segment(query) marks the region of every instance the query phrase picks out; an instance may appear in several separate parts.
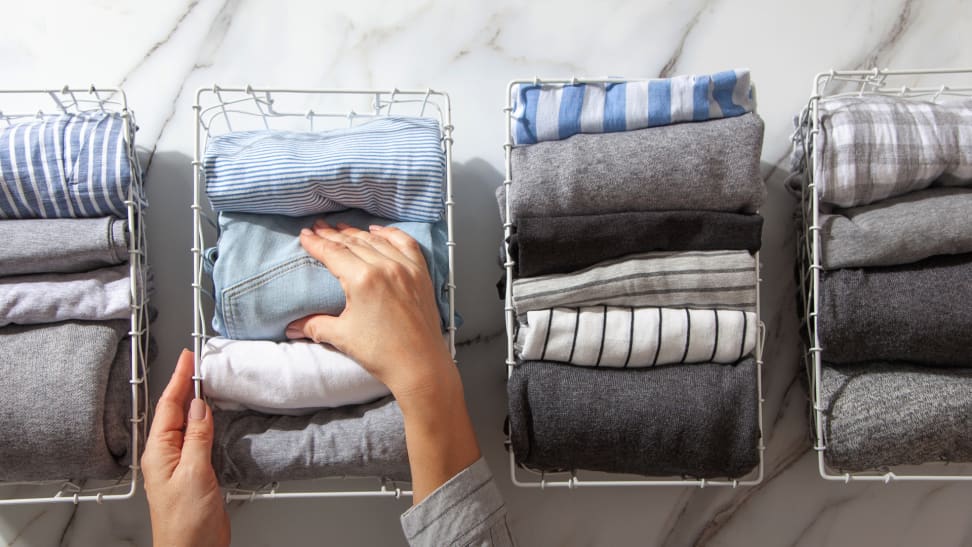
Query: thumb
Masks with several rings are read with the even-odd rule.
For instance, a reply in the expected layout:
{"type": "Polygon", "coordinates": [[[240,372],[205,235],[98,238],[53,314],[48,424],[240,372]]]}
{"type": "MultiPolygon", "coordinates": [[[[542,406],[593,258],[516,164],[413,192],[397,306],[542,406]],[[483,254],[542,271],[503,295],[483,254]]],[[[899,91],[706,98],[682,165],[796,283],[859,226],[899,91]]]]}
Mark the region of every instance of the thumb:
{"type": "Polygon", "coordinates": [[[211,466],[211,454],[214,435],[214,430],[212,413],[205,401],[199,398],[194,398],[191,403],[183,442],[181,463],[185,462],[197,465],[211,466]]]}
{"type": "Polygon", "coordinates": [[[291,339],[308,338],[318,343],[327,343],[343,351],[342,321],[339,317],[321,314],[308,316],[290,323],[286,330],[286,336],[291,339]]]}

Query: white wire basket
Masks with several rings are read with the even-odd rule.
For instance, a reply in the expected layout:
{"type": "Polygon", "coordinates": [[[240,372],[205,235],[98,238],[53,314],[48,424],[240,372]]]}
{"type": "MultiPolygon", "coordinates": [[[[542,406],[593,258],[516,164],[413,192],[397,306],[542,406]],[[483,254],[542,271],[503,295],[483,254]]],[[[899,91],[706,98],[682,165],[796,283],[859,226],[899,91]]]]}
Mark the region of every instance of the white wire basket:
{"type": "Polygon", "coordinates": [[[801,232],[798,247],[799,278],[805,334],[805,363],[808,374],[812,406],[811,417],[814,448],[818,456],[818,471],[823,480],[847,482],[939,481],[972,481],[972,474],[951,474],[953,463],[933,462],[917,466],[900,466],[857,472],[838,472],[826,464],[827,440],[824,425],[824,407],[821,401],[821,379],[824,348],[818,336],[819,282],[822,269],[820,226],[820,198],[816,190],[813,156],[820,130],[818,108],[820,102],[835,98],[854,96],[894,96],[912,100],[941,101],[972,96],[972,69],[874,69],[867,70],[834,70],[817,74],[813,80],[809,103],[800,116],[800,126],[794,136],[794,146],[802,147],[803,153],[800,169],[805,173],[806,181],[801,186],[801,232]],[[932,80],[936,85],[914,85],[918,80],[932,80]]]}
{"type": "Polygon", "coordinates": [[[59,89],[0,89],[0,124],[12,124],[54,115],[100,112],[118,113],[124,124],[123,132],[132,178],[127,197],[128,245],[130,273],[130,351],[131,375],[130,450],[131,462],[128,473],[114,481],[93,481],[70,477],[56,480],[20,482],[0,482],[0,505],[97,502],[119,501],[132,498],[137,490],[140,450],[147,435],[148,419],[148,386],[147,377],[149,328],[148,283],[138,281],[147,279],[147,248],[143,212],[145,205],[141,170],[134,148],[136,125],[133,112],[129,109],[125,92],[114,88],[73,88],[65,86],[59,89]]]}
{"type": "MultiPolygon", "coordinates": [[[[760,315],[760,285],[762,280],[760,272],[760,253],[756,252],[753,279],[756,290],[756,316],[759,329],[753,355],[756,363],[757,373],[758,422],[759,438],[757,447],[759,456],[757,467],[745,477],[718,479],[671,477],[644,477],[632,475],[630,479],[602,478],[619,475],[578,470],[555,472],[535,470],[516,463],[511,441],[508,434],[505,443],[509,456],[509,470],[512,483],[516,486],[526,488],[540,488],[625,487],[692,486],[701,488],[716,486],[736,487],[757,485],[762,482],[764,475],[763,393],[762,386],[763,352],[766,331],[760,315]]],[[[516,316],[512,298],[513,270],[515,265],[509,245],[514,223],[511,216],[511,195],[510,186],[514,183],[512,170],[514,90],[519,84],[548,85],[602,84],[644,81],[648,78],[575,78],[565,79],[524,79],[512,80],[507,87],[505,114],[506,125],[505,156],[505,175],[503,183],[505,187],[504,243],[506,260],[503,264],[506,270],[504,305],[507,340],[506,361],[508,377],[512,374],[513,367],[518,366],[515,356],[516,316]]]]}
{"type": "MultiPolygon", "coordinates": [[[[230,132],[261,129],[268,130],[314,131],[347,127],[379,117],[394,115],[429,117],[438,120],[441,128],[441,140],[446,159],[445,196],[445,212],[447,227],[449,317],[447,331],[451,354],[455,357],[455,255],[452,156],[453,131],[450,96],[446,93],[434,90],[364,89],[302,89],[214,86],[197,90],[194,111],[195,140],[193,165],[194,181],[193,206],[193,273],[195,376],[196,397],[201,395],[205,381],[200,372],[200,364],[206,341],[211,335],[208,325],[212,314],[211,282],[203,271],[202,253],[206,247],[207,232],[214,235],[216,224],[205,198],[205,178],[202,160],[209,137],[230,132]]],[[[290,481],[268,484],[258,489],[224,488],[226,502],[280,499],[367,497],[399,498],[412,495],[409,485],[385,478],[373,479],[353,477],[329,477],[311,481],[290,481]]]]}

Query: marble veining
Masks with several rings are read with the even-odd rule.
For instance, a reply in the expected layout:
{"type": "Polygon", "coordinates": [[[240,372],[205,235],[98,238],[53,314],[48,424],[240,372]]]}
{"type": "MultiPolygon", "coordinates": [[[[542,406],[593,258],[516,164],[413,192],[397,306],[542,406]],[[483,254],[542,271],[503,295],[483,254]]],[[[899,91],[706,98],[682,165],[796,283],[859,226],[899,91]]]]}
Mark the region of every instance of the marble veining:
{"type": "MultiPolygon", "coordinates": [[[[489,2],[426,0],[336,2],[249,0],[210,0],[46,3],[0,0],[6,26],[0,40],[4,87],[123,86],[137,115],[139,151],[146,173],[150,259],[154,270],[161,313],[153,328],[162,350],[150,377],[157,397],[181,347],[189,345],[192,313],[190,289],[192,106],[195,89],[216,83],[314,87],[431,87],[450,92],[453,102],[457,212],[457,307],[466,319],[456,345],[470,409],[483,448],[507,500],[521,545],[795,546],[812,545],[972,545],[972,484],[841,484],[820,480],[810,446],[805,372],[800,355],[794,265],[796,239],[792,220],[796,201],[784,189],[793,117],[807,102],[813,74],[833,68],[972,66],[967,29],[972,27],[972,4],[967,0],[819,0],[813,3],[773,0],[536,1],[500,0],[489,2]],[[496,255],[502,231],[492,193],[503,179],[503,109],[507,81],[516,78],[621,75],[650,77],[709,72],[739,66],[750,67],[757,89],[758,109],[766,124],[762,172],[767,188],[763,250],[762,317],[767,326],[764,377],[765,480],[752,488],[670,488],[550,490],[517,489],[509,481],[502,429],[505,412],[505,335],[502,306],[493,288],[500,272],[496,255]]],[[[236,545],[403,545],[398,519],[407,500],[353,500],[235,503],[229,507],[236,545]]],[[[143,493],[126,503],[0,508],[0,540],[7,545],[150,545],[147,505],[143,493]]]]}

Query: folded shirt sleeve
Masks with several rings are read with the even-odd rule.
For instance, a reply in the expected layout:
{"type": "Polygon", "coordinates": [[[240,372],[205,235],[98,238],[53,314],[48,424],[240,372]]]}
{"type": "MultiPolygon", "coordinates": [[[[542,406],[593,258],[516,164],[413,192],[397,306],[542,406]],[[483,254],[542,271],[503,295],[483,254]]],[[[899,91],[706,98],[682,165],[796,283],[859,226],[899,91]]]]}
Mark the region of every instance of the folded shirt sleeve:
{"type": "Polygon", "coordinates": [[[489,546],[511,546],[515,545],[509,525],[506,508],[485,459],[481,458],[454,476],[422,501],[405,512],[401,518],[404,533],[411,546],[450,545],[489,546]]]}

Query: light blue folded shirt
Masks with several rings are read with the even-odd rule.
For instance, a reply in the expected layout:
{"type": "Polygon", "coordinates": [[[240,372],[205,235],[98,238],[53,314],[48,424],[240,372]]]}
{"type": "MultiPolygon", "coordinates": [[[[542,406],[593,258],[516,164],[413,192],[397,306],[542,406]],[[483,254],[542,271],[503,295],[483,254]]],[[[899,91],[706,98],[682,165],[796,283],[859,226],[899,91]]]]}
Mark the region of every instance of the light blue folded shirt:
{"type": "Polygon", "coordinates": [[[579,133],[602,133],[635,130],[684,122],[699,121],[743,115],[755,109],[748,69],[735,69],[708,75],[686,75],[669,78],[609,83],[553,84],[518,84],[512,89],[513,111],[513,137],[515,145],[526,145],[544,141],[561,140],[579,133]]]}
{"type": "Polygon", "coordinates": [[[445,159],[439,122],[433,118],[411,117],[383,117],[345,129],[318,132],[262,131],[233,132],[214,137],[208,143],[203,164],[205,172],[206,190],[214,211],[259,213],[299,216],[357,208],[379,216],[397,220],[434,222],[440,218],[443,210],[442,182],[445,174],[445,159]]]}
{"type": "Polygon", "coordinates": [[[337,278],[300,246],[299,235],[302,228],[311,227],[318,217],[333,225],[341,222],[365,230],[370,225],[394,226],[406,232],[419,243],[427,262],[444,328],[448,325],[448,259],[446,223],[398,222],[370,215],[360,210],[347,210],[339,213],[298,217],[241,213],[219,213],[220,236],[216,247],[208,249],[205,254],[206,269],[212,273],[216,304],[212,327],[226,338],[246,340],[285,340],[286,326],[295,320],[311,314],[339,315],[345,307],[345,294],[337,278]]]}

